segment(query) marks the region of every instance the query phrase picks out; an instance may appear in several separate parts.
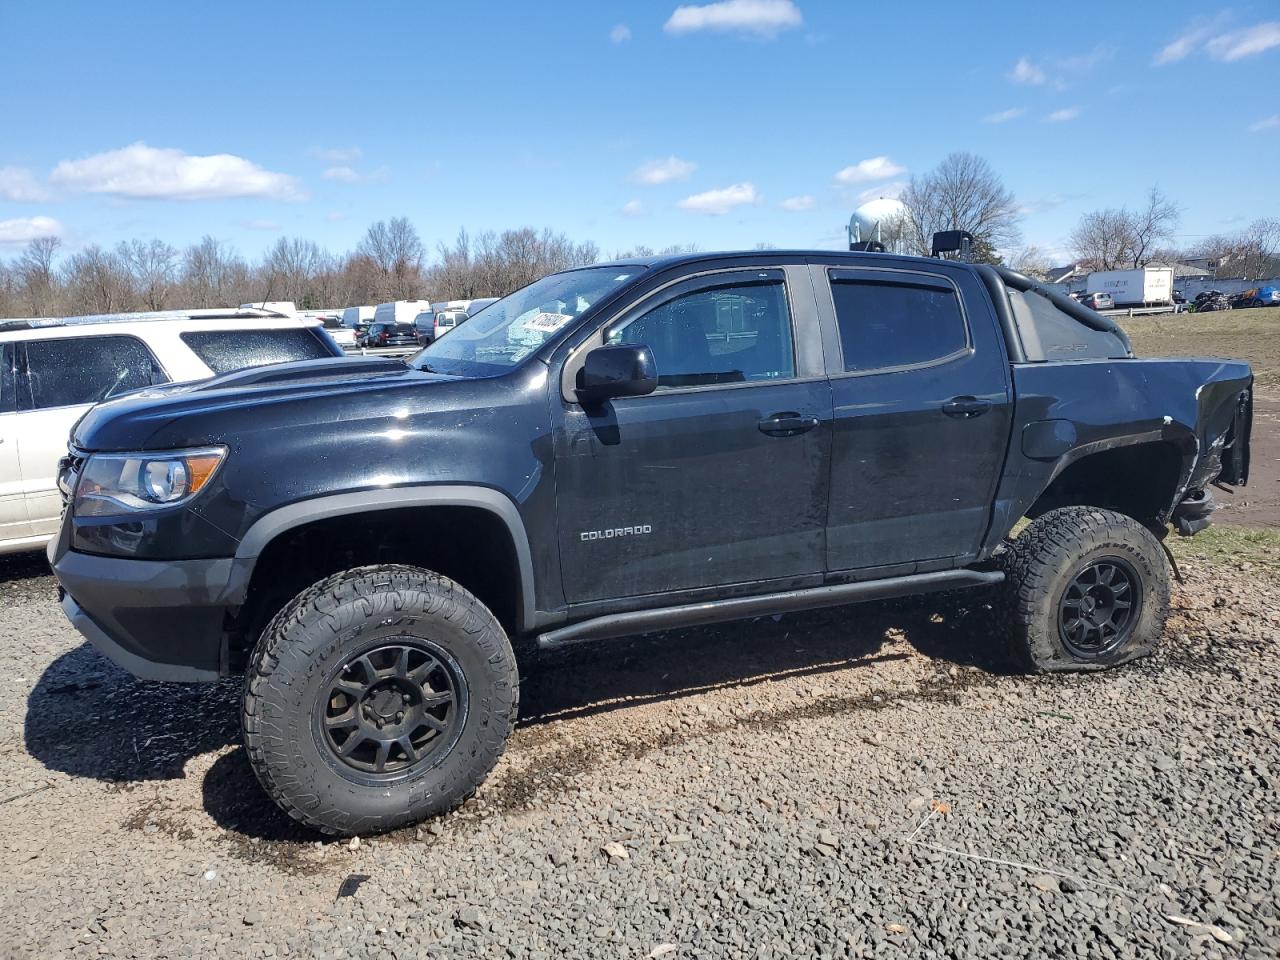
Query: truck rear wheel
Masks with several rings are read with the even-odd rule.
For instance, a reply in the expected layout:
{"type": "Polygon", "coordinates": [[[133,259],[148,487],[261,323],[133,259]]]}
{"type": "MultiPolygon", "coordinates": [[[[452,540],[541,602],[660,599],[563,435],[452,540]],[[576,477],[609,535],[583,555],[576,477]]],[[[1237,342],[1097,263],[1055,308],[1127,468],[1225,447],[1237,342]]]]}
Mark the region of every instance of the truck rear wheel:
{"type": "Polygon", "coordinates": [[[1001,560],[1007,577],[1000,609],[1002,627],[1013,661],[1022,668],[1037,672],[1095,670],[1120,664],[1150,654],[1163,631],[1169,603],[1168,565],[1158,540],[1135,519],[1113,511],[1090,507],[1067,507],[1048,512],[1035,520],[1009,545],[1001,560]]]}
{"type": "Polygon", "coordinates": [[[451,810],[470,797],[494,767],[512,730],[518,707],[518,674],[512,648],[500,624],[478,599],[450,579],[412,566],[382,565],[352,569],[328,578],[302,592],[276,615],[263,633],[250,660],[243,701],[244,738],[251,766],[268,795],[291,817],[325,834],[344,835],[385,831],[451,810]]]}

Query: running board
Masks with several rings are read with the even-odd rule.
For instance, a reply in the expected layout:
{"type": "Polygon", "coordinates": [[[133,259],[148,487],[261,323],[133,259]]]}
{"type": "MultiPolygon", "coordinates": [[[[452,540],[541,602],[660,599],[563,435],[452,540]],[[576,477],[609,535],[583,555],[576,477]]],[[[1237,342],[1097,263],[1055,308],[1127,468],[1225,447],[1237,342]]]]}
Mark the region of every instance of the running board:
{"type": "Polygon", "coordinates": [[[576,643],[739,619],[949,590],[993,585],[1004,581],[1004,573],[960,569],[825,586],[744,597],[606,615],[563,626],[537,635],[537,646],[543,650],[556,649],[576,643]]]}

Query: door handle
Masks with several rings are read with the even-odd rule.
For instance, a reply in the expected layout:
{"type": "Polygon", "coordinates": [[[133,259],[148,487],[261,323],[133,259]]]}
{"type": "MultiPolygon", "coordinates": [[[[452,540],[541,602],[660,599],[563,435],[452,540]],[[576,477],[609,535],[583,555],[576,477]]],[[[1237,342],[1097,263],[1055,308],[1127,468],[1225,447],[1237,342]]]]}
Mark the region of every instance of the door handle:
{"type": "Polygon", "coordinates": [[[759,421],[758,427],[761,432],[771,436],[784,437],[796,436],[809,431],[818,425],[819,421],[817,417],[803,415],[793,412],[785,412],[772,415],[759,421]]]}
{"type": "Polygon", "coordinates": [[[960,396],[953,398],[942,405],[942,412],[948,416],[965,419],[977,417],[987,412],[991,405],[989,401],[976,398],[972,396],[960,396]]]}

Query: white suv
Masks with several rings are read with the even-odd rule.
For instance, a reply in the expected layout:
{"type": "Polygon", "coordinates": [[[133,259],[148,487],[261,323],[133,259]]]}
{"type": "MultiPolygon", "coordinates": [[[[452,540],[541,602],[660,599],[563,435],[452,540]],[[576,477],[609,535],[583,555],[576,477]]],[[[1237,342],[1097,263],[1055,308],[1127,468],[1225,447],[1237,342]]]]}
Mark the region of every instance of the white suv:
{"type": "Polygon", "coordinates": [[[93,404],[139,388],[162,383],[197,380],[253,366],[344,355],[319,325],[259,309],[218,309],[148,314],[130,314],[60,319],[0,320],[0,554],[40,548],[56,532],[62,503],[56,485],[57,463],[65,454],[71,428],[93,404]]]}

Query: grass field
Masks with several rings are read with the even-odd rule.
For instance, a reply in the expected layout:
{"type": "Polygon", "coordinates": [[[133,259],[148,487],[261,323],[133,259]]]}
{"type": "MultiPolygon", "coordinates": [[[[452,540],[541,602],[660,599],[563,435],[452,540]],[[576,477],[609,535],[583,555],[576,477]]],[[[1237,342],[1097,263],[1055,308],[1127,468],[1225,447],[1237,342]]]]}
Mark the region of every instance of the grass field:
{"type": "Polygon", "coordinates": [[[1259,308],[1206,313],[1187,313],[1138,317],[1121,322],[1131,338],[1135,352],[1140,356],[1207,356],[1243,359],[1252,363],[1258,386],[1269,387],[1280,386],[1280,308],[1259,308]]]}

